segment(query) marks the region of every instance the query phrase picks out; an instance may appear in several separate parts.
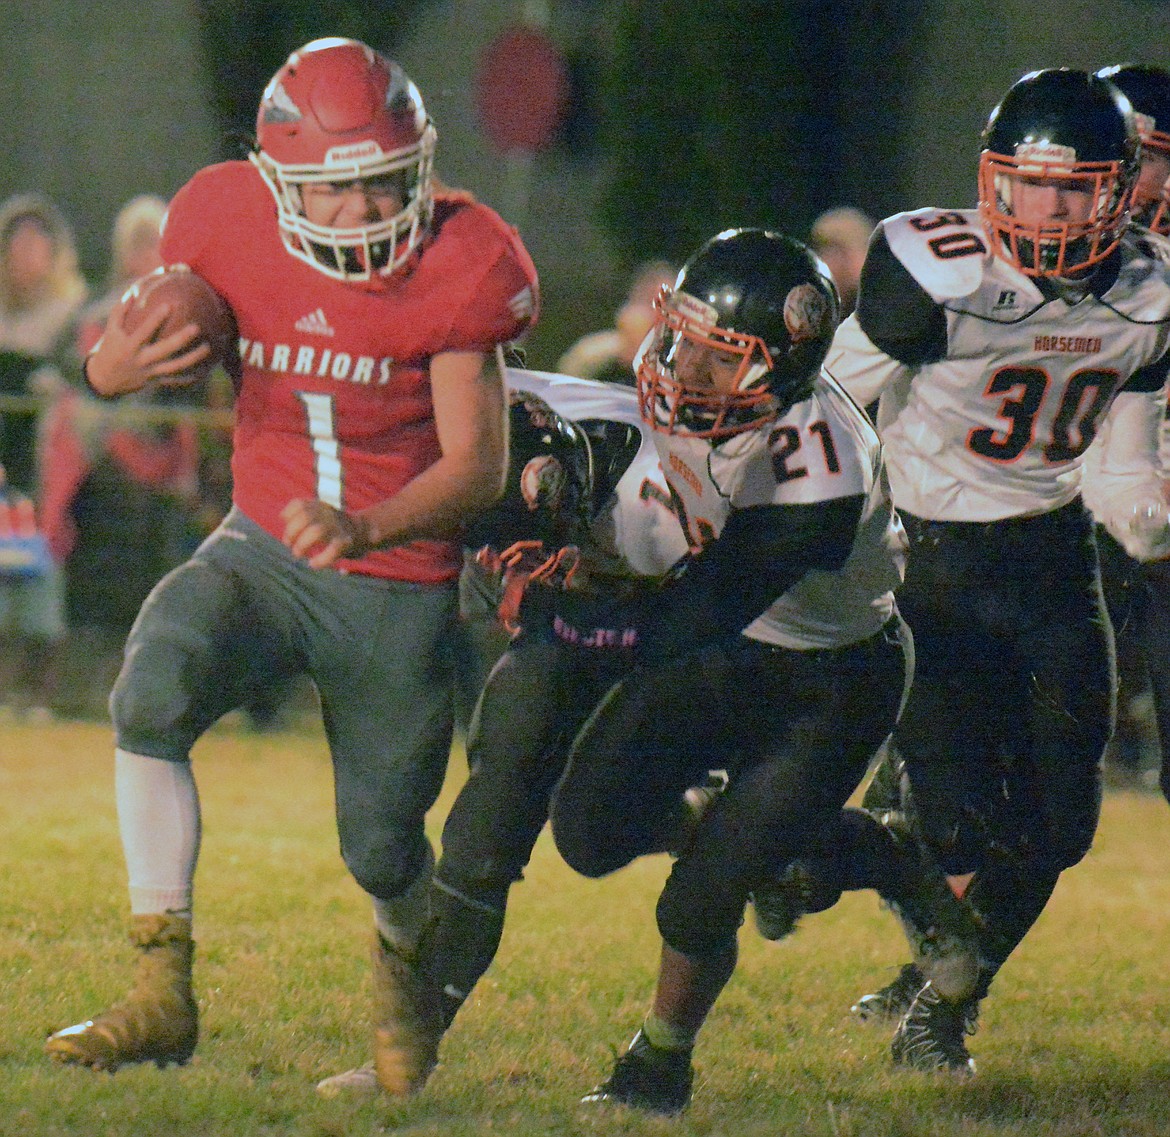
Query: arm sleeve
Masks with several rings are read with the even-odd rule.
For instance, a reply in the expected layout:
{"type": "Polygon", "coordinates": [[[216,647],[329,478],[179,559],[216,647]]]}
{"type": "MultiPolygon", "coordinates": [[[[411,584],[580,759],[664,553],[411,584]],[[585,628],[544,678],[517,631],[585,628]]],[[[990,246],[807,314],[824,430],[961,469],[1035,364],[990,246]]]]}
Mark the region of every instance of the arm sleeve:
{"type": "Polygon", "coordinates": [[[888,387],[922,363],[946,356],[946,320],[943,308],[928,295],[892,251],[881,227],[873,235],[862,272],[857,311],[841,323],[825,362],[825,369],[860,406],[872,404],[888,387]]]}
{"type": "Polygon", "coordinates": [[[856,315],[859,327],[877,348],[898,362],[912,367],[944,358],[947,350],[947,329],[944,309],[924,289],[891,250],[883,228],[879,227],[872,237],[861,275],[856,315]]]}

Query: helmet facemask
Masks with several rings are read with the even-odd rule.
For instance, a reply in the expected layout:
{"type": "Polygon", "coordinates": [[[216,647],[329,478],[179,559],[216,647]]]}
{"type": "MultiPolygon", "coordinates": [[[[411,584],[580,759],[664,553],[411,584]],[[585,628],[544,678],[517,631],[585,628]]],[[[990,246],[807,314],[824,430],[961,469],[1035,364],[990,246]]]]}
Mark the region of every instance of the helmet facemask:
{"type": "MultiPolygon", "coordinates": [[[[1152,189],[1146,188],[1140,175],[1134,191],[1131,212],[1133,219],[1158,233],[1170,233],[1170,175],[1152,189]]],[[[1141,139],[1141,151],[1143,168],[1152,158],[1170,165],[1170,133],[1156,129],[1153,120],[1139,112],[1134,112],[1141,139]]]]}
{"type": "Polygon", "coordinates": [[[1070,277],[1102,262],[1116,247],[1128,218],[1132,184],[1119,161],[1076,162],[1075,154],[1067,147],[1020,146],[1015,157],[986,151],[981,154],[979,170],[980,214],[1000,256],[1030,277],[1070,277]],[[1084,221],[1048,219],[1031,224],[1016,217],[1013,210],[1014,193],[1021,180],[1055,180],[1088,193],[1094,205],[1084,221]]]}
{"type": "Polygon", "coordinates": [[[779,407],[766,382],[774,367],[773,355],[760,337],[718,327],[716,309],[689,294],[664,288],[655,302],[656,321],[639,354],[636,371],[642,417],[657,430],[669,434],[686,434],[700,438],[723,439],[755,429],[777,417],[779,407]],[[688,344],[695,349],[740,357],[731,392],[721,392],[711,386],[688,384],[676,374],[680,351],[685,352],[688,344]]]}
{"type": "Polygon", "coordinates": [[[433,164],[435,132],[429,123],[418,144],[384,155],[376,143],[367,144],[368,154],[353,155],[359,147],[339,147],[327,153],[325,165],[284,166],[259,150],[251,156],[278,201],[278,223],[283,243],[290,253],[332,277],[345,281],[365,280],[394,273],[408,261],[425,236],[433,216],[433,164]],[[351,228],[336,228],[313,224],[304,214],[302,187],[312,184],[343,184],[362,179],[383,179],[398,176],[404,206],[392,217],[351,228]]]}

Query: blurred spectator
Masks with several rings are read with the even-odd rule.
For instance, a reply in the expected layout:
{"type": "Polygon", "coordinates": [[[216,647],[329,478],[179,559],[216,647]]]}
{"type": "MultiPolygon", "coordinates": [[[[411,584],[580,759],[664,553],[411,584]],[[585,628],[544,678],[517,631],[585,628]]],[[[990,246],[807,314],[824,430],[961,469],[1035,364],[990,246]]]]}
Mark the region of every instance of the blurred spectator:
{"type": "Polygon", "coordinates": [[[856,302],[858,284],[870,237],[875,227],[875,221],[862,211],[853,207],[843,206],[830,209],[817,216],[810,231],[809,244],[829,267],[840,294],[842,319],[852,311],[856,302]]]}
{"type": "MultiPolygon", "coordinates": [[[[61,381],[52,368],[67,359],[72,324],[88,290],[79,270],[72,231],[57,208],[41,194],[21,194],[0,203],[0,395],[23,397],[44,393],[61,381]]],[[[35,405],[6,409],[0,417],[0,462],[6,467],[8,483],[26,493],[33,495],[37,481],[35,451],[37,420],[35,405]]]]}
{"type": "Polygon", "coordinates": [[[7,484],[5,471],[0,465],[0,633],[7,649],[0,672],[0,690],[4,707],[18,718],[43,721],[52,717],[51,705],[55,700],[60,649],[67,632],[63,616],[61,573],[37,524],[32,498],[7,484]]]}
{"type": "Polygon", "coordinates": [[[6,565],[0,563],[0,621],[4,626],[0,697],[18,713],[45,717],[55,688],[60,650],[65,635],[64,576],[59,562],[50,555],[37,517],[46,462],[53,460],[51,452],[37,445],[41,422],[39,398],[63,387],[70,357],[71,329],[88,290],[79,270],[73,233],[57,207],[41,194],[21,194],[0,203],[0,395],[7,400],[0,413],[0,551],[8,544],[6,565]],[[39,554],[31,561],[21,560],[30,542],[39,544],[39,554]],[[26,546],[14,560],[13,542],[26,546]]]}
{"type": "Polygon", "coordinates": [[[613,328],[588,334],[576,341],[557,361],[556,370],[561,373],[578,377],[634,385],[633,361],[635,354],[653,323],[653,302],[663,286],[673,284],[677,271],[664,261],[649,261],[638,267],[626,298],[616,314],[613,328]]]}
{"type": "MultiPolygon", "coordinates": [[[[76,433],[81,460],[72,468],[73,494],[64,486],[59,494],[70,515],[64,522],[72,531],[67,567],[70,625],[101,628],[120,643],[152,585],[185,557],[187,532],[198,498],[199,441],[197,424],[181,411],[203,405],[202,393],[188,389],[158,387],[113,404],[91,404],[87,391],[82,399],[68,400],[59,410],[76,433]]],[[[132,282],[161,266],[159,246],[166,204],[161,198],[142,194],[126,203],[115,218],[111,240],[111,266],[106,291],[82,312],[75,337],[78,356],[82,359],[100,338],[110,310],[132,282]]]]}

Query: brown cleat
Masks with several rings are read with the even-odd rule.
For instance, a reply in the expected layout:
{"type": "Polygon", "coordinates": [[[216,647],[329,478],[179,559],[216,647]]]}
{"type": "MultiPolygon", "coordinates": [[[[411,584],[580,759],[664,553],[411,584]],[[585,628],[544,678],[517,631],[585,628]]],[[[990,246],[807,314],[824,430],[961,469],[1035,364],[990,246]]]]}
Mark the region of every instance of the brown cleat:
{"type": "Polygon", "coordinates": [[[191,986],[193,947],[190,919],[167,914],[132,917],[129,939],[139,952],[133,988],[126,998],[96,1017],[55,1032],[46,1040],[45,1051],[57,1063],[87,1066],[112,1073],[125,1064],[153,1061],[161,1068],[171,1064],[185,1064],[194,1052],[198,1034],[198,1013],[191,986]]]}
{"type": "Polygon", "coordinates": [[[407,1097],[421,1091],[436,1063],[439,1044],[444,1031],[438,994],[425,980],[411,960],[387,944],[376,933],[372,952],[374,995],[374,1068],[378,1084],[384,1092],[396,1097],[407,1097]]]}

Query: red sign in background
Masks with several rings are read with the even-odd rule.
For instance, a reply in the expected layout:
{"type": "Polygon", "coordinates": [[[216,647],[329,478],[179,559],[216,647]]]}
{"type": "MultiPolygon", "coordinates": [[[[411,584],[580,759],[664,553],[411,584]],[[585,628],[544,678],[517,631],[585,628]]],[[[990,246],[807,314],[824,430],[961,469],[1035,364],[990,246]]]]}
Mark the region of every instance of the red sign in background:
{"type": "Polygon", "coordinates": [[[503,152],[538,152],[552,145],[565,117],[569,94],[568,70],[561,52],[546,34],[534,27],[519,26],[504,31],[484,50],[477,79],[476,104],[482,128],[493,146],[503,152]]]}

